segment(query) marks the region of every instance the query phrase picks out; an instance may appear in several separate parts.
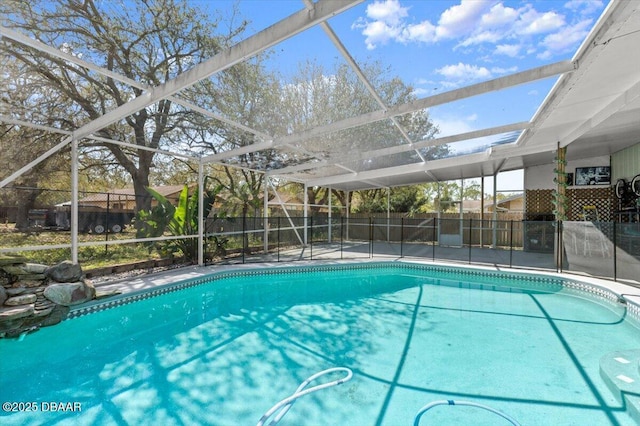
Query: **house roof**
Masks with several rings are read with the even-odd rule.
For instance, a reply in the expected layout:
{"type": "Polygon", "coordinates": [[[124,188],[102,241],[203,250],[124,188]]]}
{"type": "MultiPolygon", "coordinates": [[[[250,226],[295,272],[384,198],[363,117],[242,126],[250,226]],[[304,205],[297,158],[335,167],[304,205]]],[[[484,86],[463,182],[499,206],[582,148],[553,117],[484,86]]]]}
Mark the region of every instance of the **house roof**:
{"type": "MultiPolygon", "coordinates": [[[[463,200],[463,211],[480,211],[481,207],[481,200],[463,200]]],[[[497,201],[498,208],[510,202],[515,200],[522,199],[523,195],[522,193],[518,193],[497,201]]],[[[492,200],[484,200],[484,206],[485,210],[493,206],[494,204],[492,200]]]]}
{"type": "MultiPolygon", "coordinates": [[[[110,202],[135,200],[135,193],[133,188],[125,188],[123,189],[111,189],[106,192],[96,193],[91,194],[79,199],[79,204],[102,203],[109,201],[110,202]]],[[[166,186],[162,186],[150,187],[165,197],[173,196],[183,190],[184,185],[170,185],[166,186]]],[[[70,203],[65,203],[63,204],[67,205],[70,203]]]]}

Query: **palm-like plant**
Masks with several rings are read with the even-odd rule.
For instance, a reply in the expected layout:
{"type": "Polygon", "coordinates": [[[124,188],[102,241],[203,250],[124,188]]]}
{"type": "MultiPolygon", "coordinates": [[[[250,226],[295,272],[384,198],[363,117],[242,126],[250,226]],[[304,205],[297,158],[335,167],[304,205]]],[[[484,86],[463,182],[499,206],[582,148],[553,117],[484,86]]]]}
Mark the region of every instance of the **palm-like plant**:
{"type": "MultiPolygon", "coordinates": [[[[136,218],[137,238],[144,238],[159,237],[166,234],[174,236],[184,236],[188,238],[173,239],[151,244],[150,248],[154,247],[164,254],[172,254],[180,251],[186,260],[193,262],[197,260],[198,254],[198,241],[195,237],[199,230],[198,215],[198,203],[199,193],[197,189],[190,197],[188,187],[186,184],[179,195],[177,206],[175,206],[163,195],[151,188],[146,189],[156,201],[156,205],[151,210],[138,212],[136,218]]],[[[203,211],[203,218],[208,218],[217,195],[221,189],[221,185],[209,188],[209,178],[207,177],[204,182],[203,211]]]]}

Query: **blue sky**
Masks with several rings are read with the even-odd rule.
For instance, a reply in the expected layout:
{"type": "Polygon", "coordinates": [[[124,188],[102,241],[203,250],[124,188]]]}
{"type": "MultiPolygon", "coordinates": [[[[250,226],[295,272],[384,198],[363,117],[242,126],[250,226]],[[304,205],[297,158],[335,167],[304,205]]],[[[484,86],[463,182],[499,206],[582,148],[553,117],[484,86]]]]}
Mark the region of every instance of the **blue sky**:
{"type": "MultiPolygon", "coordinates": [[[[361,3],[328,22],[356,60],[377,60],[391,67],[392,72],[414,87],[419,98],[554,62],[571,58],[605,8],[607,2],[597,0],[539,1],[427,0],[417,1],[395,0],[377,0],[361,3]]],[[[441,136],[492,126],[530,119],[555,81],[554,78],[491,95],[486,95],[432,109],[431,115],[441,129],[441,136]]],[[[314,28],[276,47],[274,63],[285,75],[296,70],[297,61],[314,58],[330,66],[340,56],[321,29],[314,28]]],[[[240,1],[241,13],[251,21],[251,29],[257,31],[303,8],[302,0],[240,1]]]]}
{"type": "MultiPolygon", "coordinates": [[[[468,0],[447,1],[443,0],[368,0],[327,21],[357,61],[377,60],[391,68],[391,73],[402,78],[405,83],[413,86],[418,97],[424,97],[558,61],[571,59],[607,5],[608,0],[522,1],[468,0]]],[[[552,78],[495,93],[480,96],[433,108],[429,111],[432,119],[440,129],[439,137],[531,119],[557,78],[552,78]]],[[[330,66],[341,57],[321,28],[313,28],[277,46],[272,64],[285,78],[296,70],[298,62],[313,59],[330,66]]],[[[251,32],[257,32],[304,7],[302,0],[244,0],[239,3],[242,16],[251,21],[251,32]]],[[[219,8],[233,3],[229,1],[195,1],[202,6],[219,8]]],[[[464,151],[466,143],[453,148],[464,151]]]]}

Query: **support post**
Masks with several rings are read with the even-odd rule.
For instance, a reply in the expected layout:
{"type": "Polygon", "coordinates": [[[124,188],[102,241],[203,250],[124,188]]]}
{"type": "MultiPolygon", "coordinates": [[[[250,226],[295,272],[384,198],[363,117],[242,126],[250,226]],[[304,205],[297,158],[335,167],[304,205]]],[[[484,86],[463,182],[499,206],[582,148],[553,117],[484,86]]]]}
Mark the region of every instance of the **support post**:
{"type": "Polygon", "coordinates": [[[73,264],[78,264],[78,230],[79,232],[78,224],[78,199],[79,201],[78,192],[78,141],[74,138],[71,142],[71,221],[70,225],[71,239],[71,258],[73,264]]]}
{"type": "Polygon", "coordinates": [[[433,221],[433,227],[432,233],[433,237],[432,246],[432,261],[436,262],[435,261],[435,257],[436,237],[436,225],[439,226],[439,223],[437,225],[438,220],[437,216],[433,221]]]}
{"type": "Polygon", "coordinates": [[[268,183],[269,177],[264,173],[264,181],[263,183],[264,187],[263,202],[263,228],[264,232],[263,239],[263,249],[265,256],[269,251],[268,245],[269,241],[269,237],[268,232],[269,234],[268,223],[268,183]]]}
{"type": "Polygon", "coordinates": [[[493,204],[492,227],[492,248],[495,249],[497,248],[497,173],[493,175],[493,204]]]}
{"type": "Polygon", "coordinates": [[[246,214],[243,214],[242,223],[242,264],[245,264],[245,251],[247,250],[246,229],[246,214]]]}
{"type": "MultiPolygon", "coordinates": [[[[440,226],[441,226],[440,222],[441,214],[441,185],[439,181],[437,183],[437,187],[438,207],[436,221],[433,222],[438,224],[437,225],[437,237],[439,243],[439,238],[441,231],[440,226]]],[[[436,239],[436,234],[434,232],[434,244],[436,239]]]]}
{"type": "Polygon", "coordinates": [[[390,241],[390,192],[391,192],[390,188],[387,188],[387,243],[391,242],[390,241]]]}
{"type": "Polygon", "coordinates": [[[400,237],[400,257],[403,258],[403,246],[404,228],[404,217],[401,218],[400,237]]]}
{"type": "MultiPolygon", "coordinates": [[[[567,218],[566,213],[566,189],[567,185],[566,162],[566,147],[560,147],[559,141],[556,156],[555,179],[556,185],[554,201],[555,207],[555,216],[556,222],[560,224],[567,218]]],[[[556,228],[559,233],[555,249],[556,268],[562,268],[562,254],[563,250],[562,233],[562,227],[561,225],[556,228]]]]}
{"type": "Polygon", "coordinates": [[[328,190],[328,240],[328,244],[332,244],[332,194],[331,187],[329,187],[328,190]]]}
{"type": "Polygon", "coordinates": [[[346,217],[347,221],[346,226],[346,240],[349,240],[349,232],[350,212],[350,198],[351,192],[347,190],[346,195],[346,217]]]}
{"type": "Polygon", "coordinates": [[[198,246],[198,265],[203,267],[204,261],[204,232],[206,225],[206,219],[204,216],[204,192],[203,163],[200,159],[198,162],[198,219],[198,240],[197,238],[198,246]]]}
{"type": "Polygon", "coordinates": [[[340,255],[341,261],[343,258],[343,241],[344,221],[344,217],[342,216],[339,218],[341,219],[340,228],[340,255]]]}
{"type": "Polygon", "coordinates": [[[469,221],[469,239],[468,243],[469,245],[468,256],[469,260],[469,264],[471,264],[472,254],[472,241],[471,243],[472,235],[472,218],[470,218],[469,221]]]}
{"type": "Polygon", "coordinates": [[[510,258],[509,267],[512,268],[513,248],[513,220],[510,220],[510,258]]]}
{"type": "Polygon", "coordinates": [[[484,231],[484,218],[485,202],[484,195],[485,187],[484,176],[482,176],[481,179],[481,195],[480,218],[480,249],[484,248],[484,241],[483,237],[484,231]]]}
{"type": "Polygon", "coordinates": [[[303,240],[303,244],[305,248],[307,246],[308,238],[308,191],[308,187],[306,183],[304,185],[304,205],[303,210],[304,208],[303,215],[303,240]]]}

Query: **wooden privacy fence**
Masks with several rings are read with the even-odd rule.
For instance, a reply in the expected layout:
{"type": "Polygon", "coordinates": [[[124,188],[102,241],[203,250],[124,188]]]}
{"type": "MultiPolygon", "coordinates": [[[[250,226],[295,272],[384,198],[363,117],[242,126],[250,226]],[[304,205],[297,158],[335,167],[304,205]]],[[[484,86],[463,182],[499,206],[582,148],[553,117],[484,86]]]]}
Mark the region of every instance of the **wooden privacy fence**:
{"type": "Polygon", "coordinates": [[[364,217],[343,219],[342,226],[347,228],[344,232],[344,238],[350,240],[366,240],[396,242],[447,244],[441,236],[458,236],[459,244],[465,245],[484,246],[493,244],[494,232],[497,246],[512,246],[518,248],[523,247],[524,238],[523,233],[524,226],[520,214],[517,219],[492,221],[486,218],[482,220],[478,217],[458,218],[428,217],[422,218],[364,217]]]}

